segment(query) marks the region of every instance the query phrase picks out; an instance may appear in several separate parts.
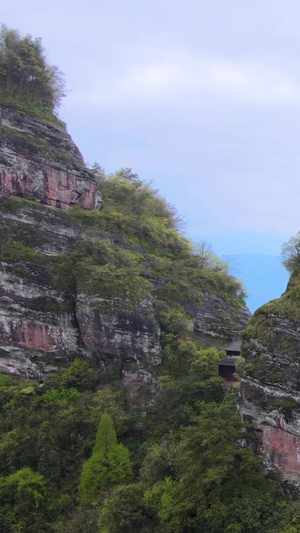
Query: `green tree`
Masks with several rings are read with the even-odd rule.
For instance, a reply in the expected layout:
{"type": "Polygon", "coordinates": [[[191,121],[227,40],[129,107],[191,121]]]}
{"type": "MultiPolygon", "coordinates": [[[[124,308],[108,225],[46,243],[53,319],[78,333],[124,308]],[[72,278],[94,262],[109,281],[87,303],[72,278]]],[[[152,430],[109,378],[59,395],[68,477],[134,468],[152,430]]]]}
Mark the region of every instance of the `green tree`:
{"type": "Polygon", "coordinates": [[[99,374],[85,361],[76,358],[68,367],[64,372],[62,376],[61,383],[62,386],[67,388],[74,387],[81,391],[93,391],[96,385],[99,380],[99,374]]]}
{"type": "Polygon", "coordinates": [[[132,475],[132,470],[128,450],[121,444],[117,443],[117,438],[112,419],[108,414],[104,414],[101,418],[96,437],[96,441],[90,458],[84,463],[79,486],[79,500],[81,504],[96,504],[107,489],[122,482],[128,481],[132,475]]]}
{"type": "Polygon", "coordinates": [[[8,476],[0,478],[0,530],[4,533],[10,533],[14,531],[25,531],[28,533],[38,533],[49,530],[47,524],[45,511],[47,503],[46,499],[47,495],[45,482],[42,476],[28,468],[24,468],[8,476]]]}
{"type": "MultiPolygon", "coordinates": [[[[191,376],[200,380],[205,380],[214,377],[218,376],[218,364],[217,364],[221,357],[220,351],[216,348],[210,347],[211,348],[201,349],[196,351],[194,359],[191,363],[190,374],[191,376]]],[[[226,354],[223,352],[224,356],[226,354]]]]}
{"type": "Polygon", "coordinates": [[[255,533],[261,530],[261,523],[273,510],[276,494],[276,483],[265,478],[260,472],[259,460],[250,449],[236,446],[240,435],[241,423],[237,414],[234,401],[227,397],[221,405],[211,403],[202,405],[202,412],[195,420],[196,424],[181,431],[181,440],[178,450],[175,473],[155,483],[145,494],[145,501],[156,510],[160,520],[159,532],[180,533],[204,531],[208,533],[255,533]]]}
{"type": "Polygon", "coordinates": [[[64,82],[62,74],[56,67],[47,64],[44,51],[41,42],[39,38],[33,39],[30,34],[21,37],[17,31],[2,25],[0,32],[0,91],[6,95],[10,95],[21,98],[45,107],[52,112],[58,107],[64,94],[64,82]]]}
{"type": "Polygon", "coordinates": [[[99,531],[107,533],[155,533],[159,525],[158,517],[153,509],[144,501],[143,486],[137,483],[136,484],[122,485],[114,489],[112,493],[105,499],[100,512],[99,527],[99,531]]]}

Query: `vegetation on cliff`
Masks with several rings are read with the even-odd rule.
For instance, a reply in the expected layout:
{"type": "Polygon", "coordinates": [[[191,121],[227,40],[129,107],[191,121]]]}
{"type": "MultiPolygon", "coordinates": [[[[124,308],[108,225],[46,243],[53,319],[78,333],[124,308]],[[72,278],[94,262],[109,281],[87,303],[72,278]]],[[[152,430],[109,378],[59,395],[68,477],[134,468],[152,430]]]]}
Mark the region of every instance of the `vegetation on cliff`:
{"type": "Polygon", "coordinates": [[[296,272],[300,267],[300,232],[298,232],[297,235],[291,237],[288,241],[283,244],[282,249],[282,262],[285,267],[291,274],[296,272]]]}
{"type": "MultiPolygon", "coordinates": [[[[241,434],[245,443],[254,436],[241,426],[235,403],[235,393],[226,394],[218,373],[219,350],[198,341],[190,327],[189,303],[200,304],[206,291],[222,296],[232,310],[239,310],[243,303],[241,286],[228,272],[225,266],[203,249],[196,253],[189,242],[178,233],[176,214],[149,186],[126,169],[107,177],[97,169],[104,200],[103,210],[88,212],[77,208],[58,216],[65,220],[66,227],[80,227],[85,239],[77,242],[75,248],[49,258],[38,251],[45,238],[44,231],[14,222],[3,224],[0,254],[7,267],[25,279],[40,280],[75,298],[78,292],[104,295],[108,305],[120,303],[123,308],[134,308],[145,293],[152,300],[161,329],[162,364],[159,370],[160,386],[153,402],[145,406],[127,392],[121,380],[122,371],[107,373],[76,358],[64,371],[60,370],[39,382],[1,376],[0,463],[0,529],[5,533],[16,531],[55,533],[135,533],[187,533],[201,531],[216,533],[292,532],[285,526],[293,520],[297,529],[298,508],[281,493],[275,480],[261,475],[259,460],[251,450],[239,445],[241,434]]],[[[33,205],[22,199],[2,199],[2,209],[15,215],[22,206],[33,205]]],[[[50,209],[39,205],[36,215],[39,220],[41,210],[50,209]]],[[[43,309],[53,313],[52,306],[43,309]]]]}
{"type": "Polygon", "coordinates": [[[243,336],[243,354],[246,359],[245,371],[250,377],[260,379],[263,383],[276,384],[287,389],[292,389],[298,379],[299,381],[297,368],[292,366],[298,361],[298,354],[300,310],[299,304],[300,288],[300,232],[282,245],[282,263],[290,274],[290,278],[286,290],[280,297],[269,302],[259,308],[249,322],[243,336]],[[288,375],[287,367],[290,367],[290,375],[288,375]]]}
{"type": "Polygon", "coordinates": [[[0,104],[5,105],[11,105],[20,111],[30,115],[31,114],[40,118],[54,120],[55,118],[53,113],[59,105],[64,94],[64,81],[63,76],[56,66],[49,65],[46,60],[44,50],[42,46],[41,39],[37,38],[33,39],[31,35],[20,36],[16,30],[7,28],[3,24],[0,31],[0,104]]]}
{"type": "MultiPolygon", "coordinates": [[[[195,334],[191,325],[196,314],[210,294],[214,294],[218,332],[215,327],[213,342],[217,338],[221,343],[238,333],[241,321],[244,292],[241,283],[228,273],[228,267],[203,247],[196,251],[188,240],[182,237],[176,228],[177,221],[175,212],[156,192],[126,169],[109,176],[99,175],[103,204],[101,211],[87,211],[75,206],[68,212],[57,214],[58,223],[77,236],[76,241],[55,256],[44,253],[48,246],[54,247],[53,234],[48,232],[47,217],[50,211],[45,206],[29,203],[26,199],[4,198],[0,201],[3,218],[0,227],[0,258],[5,264],[6,271],[21,277],[24,283],[39,283],[52,291],[56,291],[63,301],[59,303],[53,298],[24,299],[23,306],[39,313],[47,312],[58,313],[76,306],[79,294],[93,300],[93,308],[107,315],[122,313],[133,314],[145,300],[160,333],[160,342],[163,364],[155,372],[162,375],[167,371],[183,375],[189,358],[193,357],[195,349],[184,345],[182,341],[195,342],[195,334]],[[24,223],[24,208],[36,220],[34,224],[24,223]]],[[[111,367],[112,361],[107,360],[107,368],[111,367]]]]}
{"type": "MultiPolygon", "coordinates": [[[[194,248],[192,244],[179,233],[178,226],[179,220],[174,209],[169,205],[147,184],[129,169],[122,169],[114,174],[106,176],[96,164],[93,170],[95,175],[99,180],[103,203],[101,211],[85,211],[76,207],[66,214],[94,240],[95,234],[101,237],[101,245],[88,242],[89,254],[86,248],[80,252],[85,263],[93,253],[96,265],[87,266],[85,274],[83,264],[80,276],[83,284],[86,276],[86,284],[93,287],[96,280],[107,281],[111,291],[118,286],[119,272],[128,265],[133,264],[140,279],[139,283],[132,283],[132,291],[128,290],[128,297],[134,297],[134,290],[138,291],[140,286],[147,293],[147,284],[144,280],[152,278],[164,281],[164,286],[158,292],[159,299],[170,301],[175,299],[179,302],[190,301],[201,304],[203,292],[210,291],[223,297],[225,301],[234,308],[240,308],[244,303],[245,293],[241,283],[228,273],[228,265],[220,260],[204,247],[194,248]],[[110,267],[116,262],[118,273],[110,267]],[[101,261],[104,266],[98,271],[101,261]],[[103,247],[97,252],[97,246],[103,247]]],[[[122,284],[129,283],[128,272],[124,271],[122,284]]],[[[124,292],[120,296],[126,296],[124,292]]]]}

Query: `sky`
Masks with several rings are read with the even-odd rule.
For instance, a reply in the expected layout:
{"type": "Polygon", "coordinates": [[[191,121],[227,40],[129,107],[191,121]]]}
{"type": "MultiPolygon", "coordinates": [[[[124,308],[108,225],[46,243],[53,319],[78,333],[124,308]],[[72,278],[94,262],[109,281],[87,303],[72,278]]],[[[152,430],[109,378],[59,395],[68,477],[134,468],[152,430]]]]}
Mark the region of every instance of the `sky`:
{"type": "MultiPolygon", "coordinates": [[[[152,181],[153,185],[167,201],[174,205],[182,217],[185,234],[195,242],[206,241],[219,256],[241,254],[262,254],[278,258],[282,244],[300,229],[299,203],[300,193],[300,34],[299,30],[300,14],[298,0],[237,0],[98,0],[1,0],[0,20],[9,27],[42,39],[49,63],[57,65],[64,74],[67,82],[67,95],[59,112],[87,163],[98,162],[108,173],[123,167],[130,167],[143,179],[152,181]]],[[[270,276],[275,275],[275,269],[261,270],[261,280],[273,287],[270,276]]],[[[278,291],[274,285],[274,297],[280,296],[286,282],[278,281],[278,291]]],[[[260,304],[267,296],[262,294],[260,304]]]]}

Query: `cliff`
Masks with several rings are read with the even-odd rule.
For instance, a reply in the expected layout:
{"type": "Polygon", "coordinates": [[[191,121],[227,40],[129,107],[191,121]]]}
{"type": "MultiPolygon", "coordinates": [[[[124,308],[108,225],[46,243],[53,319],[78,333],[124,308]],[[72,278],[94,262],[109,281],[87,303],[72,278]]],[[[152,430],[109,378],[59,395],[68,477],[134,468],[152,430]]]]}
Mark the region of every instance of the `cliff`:
{"type": "Polygon", "coordinates": [[[193,253],[189,243],[176,232],[173,214],[162,200],[136,177],[122,172],[110,177],[97,176],[85,168],[80,152],[62,127],[20,114],[11,108],[2,107],[1,111],[0,176],[0,260],[1,276],[0,299],[0,371],[32,378],[40,378],[78,356],[90,361],[106,375],[122,380],[128,390],[145,398],[154,393],[157,376],[161,373],[166,357],[168,343],[177,341],[179,335],[188,336],[207,345],[227,344],[243,330],[250,316],[243,302],[240,283],[216,266],[205,267],[202,258],[193,253]],[[98,179],[104,203],[99,211],[101,195],[98,191],[98,179]]]}
{"type": "Polygon", "coordinates": [[[1,192],[29,199],[55,207],[63,209],[69,209],[71,205],[77,204],[86,209],[96,209],[100,206],[101,198],[97,191],[97,183],[92,174],[86,169],[81,154],[63,127],[52,123],[46,123],[24,114],[19,113],[8,107],[0,107],[0,114],[0,186],[1,192]]]}
{"type": "Polygon", "coordinates": [[[279,299],[273,300],[256,311],[245,332],[242,348],[242,354],[245,359],[240,395],[240,412],[244,419],[253,423],[256,430],[255,447],[262,456],[266,471],[278,471],[282,481],[287,483],[295,489],[300,490],[300,421],[299,417],[300,407],[300,371],[299,350],[300,332],[299,293],[299,273],[294,273],[291,277],[285,293],[279,299]]]}

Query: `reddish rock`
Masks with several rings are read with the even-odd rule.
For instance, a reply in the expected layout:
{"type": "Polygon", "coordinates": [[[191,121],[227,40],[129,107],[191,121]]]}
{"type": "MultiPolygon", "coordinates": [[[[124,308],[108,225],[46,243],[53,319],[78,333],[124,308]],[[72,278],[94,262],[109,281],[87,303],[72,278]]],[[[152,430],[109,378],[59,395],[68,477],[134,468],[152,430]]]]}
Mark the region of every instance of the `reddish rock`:
{"type": "Polygon", "coordinates": [[[300,398],[299,394],[300,374],[299,345],[300,341],[300,324],[296,314],[288,315],[289,307],[286,303],[292,284],[280,299],[273,301],[257,310],[243,336],[242,354],[246,363],[242,374],[239,409],[243,419],[251,422],[257,430],[259,437],[258,451],[262,456],[265,469],[269,471],[278,470],[281,481],[286,483],[300,495],[300,398]],[[285,299],[286,308],[281,305],[285,299]]]}
{"type": "Polygon", "coordinates": [[[15,334],[15,341],[28,348],[37,348],[41,349],[45,351],[51,351],[55,346],[55,342],[51,333],[50,329],[47,325],[43,324],[39,324],[34,322],[21,321],[16,325],[15,334]]]}
{"type": "Polygon", "coordinates": [[[300,438],[290,433],[279,427],[275,427],[264,424],[261,426],[262,434],[259,451],[264,457],[266,459],[279,469],[282,473],[289,474],[300,474],[300,438]]]}
{"type": "Polygon", "coordinates": [[[2,157],[0,164],[0,192],[25,198],[65,210],[69,209],[72,205],[77,204],[86,209],[98,209],[101,204],[101,197],[98,190],[98,184],[91,172],[86,169],[82,156],[69,135],[61,127],[45,124],[35,119],[21,116],[16,112],[10,109],[0,107],[0,124],[2,128],[0,140],[0,149],[2,157]]]}

